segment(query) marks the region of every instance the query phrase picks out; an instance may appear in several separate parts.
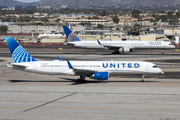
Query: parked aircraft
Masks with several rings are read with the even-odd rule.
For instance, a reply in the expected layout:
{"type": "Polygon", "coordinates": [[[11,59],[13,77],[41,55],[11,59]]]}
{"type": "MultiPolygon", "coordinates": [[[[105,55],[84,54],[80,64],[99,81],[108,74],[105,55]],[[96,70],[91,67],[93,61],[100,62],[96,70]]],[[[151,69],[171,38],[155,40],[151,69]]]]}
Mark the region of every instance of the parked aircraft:
{"type": "Polygon", "coordinates": [[[162,72],[163,71],[154,64],[149,62],[135,61],[72,61],[66,60],[68,61],[63,61],[58,57],[59,60],[53,61],[38,61],[31,56],[14,38],[10,37],[5,37],[6,41],[8,45],[10,52],[14,61],[14,63],[9,63],[8,62],[7,67],[13,68],[19,70],[35,73],[51,75],[61,75],[59,74],[76,75],[81,77],[77,80],[81,82],[86,80],[84,78],[88,77],[99,80],[107,80],[111,75],[118,74],[123,74],[142,75],[142,83],[144,80],[144,75],[149,74],[158,74],[162,72]]]}
{"type": "Polygon", "coordinates": [[[59,38],[63,37],[63,34],[57,33],[45,33],[43,34],[39,34],[37,38],[39,39],[42,38],[59,38]]]}
{"type": "Polygon", "coordinates": [[[176,47],[169,41],[125,41],[121,40],[111,41],[113,40],[107,41],[103,41],[99,42],[95,41],[83,41],[78,38],[67,26],[63,26],[64,31],[66,35],[67,40],[66,44],[74,47],[83,48],[88,49],[86,48],[93,49],[109,49],[114,50],[114,53],[120,53],[133,52],[135,48],[136,49],[163,49],[162,55],[163,53],[164,55],[164,50],[167,49],[172,49],[176,47]]]}

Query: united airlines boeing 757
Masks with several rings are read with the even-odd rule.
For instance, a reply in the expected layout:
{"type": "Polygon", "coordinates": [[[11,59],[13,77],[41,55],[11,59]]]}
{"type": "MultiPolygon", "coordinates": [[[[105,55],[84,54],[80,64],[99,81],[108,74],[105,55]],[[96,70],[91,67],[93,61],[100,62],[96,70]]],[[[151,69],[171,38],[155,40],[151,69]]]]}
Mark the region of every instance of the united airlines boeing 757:
{"type": "Polygon", "coordinates": [[[107,80],[111,75],[118,74],[123,74],[121,75],[127,74],[138,75],[142,75],[142,83],[144,80],[144,75],[149,74],[158,74],[162,72],[163,71],[154,64],[149,62],[135,61],[72,61],[66,60],[68,61],[62,61],[59,57],[58,59],[60,60],[52,61],[38,61],[31,56],[14,38],[10,37],[7,37],[5,38],[11,54],[14,61],[14,63],[9,63],[8,62],[7,67],[13,68],[19,70],[35,73],[51,75],[59,75],[63,74],[70,75],[76,75],[81,77],[77,80],[81,82],[86,80],[84,78],[88,77],[99,80],[107,80]]]}
{"type": "Polygon", "coordinates": [[[109,49],[114,50],[114,53],[120,53],[133,52],[135,48],[136,49],[163,49],[163,55],[165,49],[172,49],[176,47],[168,41],[124,41],[120,40],[114,41],[103,41],[99,42],[95,41],[83,41],[78,38],[67,26],[63,26],[63,28],[65,32],[67,40],[66,44],[74,47],[83,48],[88,49],[86,48],[93,49],[109,49]]]}

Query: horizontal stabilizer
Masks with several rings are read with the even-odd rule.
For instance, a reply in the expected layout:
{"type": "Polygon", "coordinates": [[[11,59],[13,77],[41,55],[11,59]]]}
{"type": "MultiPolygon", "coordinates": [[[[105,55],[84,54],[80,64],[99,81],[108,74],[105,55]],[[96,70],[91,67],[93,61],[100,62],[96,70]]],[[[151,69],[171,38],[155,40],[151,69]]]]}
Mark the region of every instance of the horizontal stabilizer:
{"type": "Polygon", "coordinates": [[[23,65],[18,65],[15,63],[8,63],[7,66],[8,67],[16,69],[22,70],[26,69],[27,66],[23,65]]]}

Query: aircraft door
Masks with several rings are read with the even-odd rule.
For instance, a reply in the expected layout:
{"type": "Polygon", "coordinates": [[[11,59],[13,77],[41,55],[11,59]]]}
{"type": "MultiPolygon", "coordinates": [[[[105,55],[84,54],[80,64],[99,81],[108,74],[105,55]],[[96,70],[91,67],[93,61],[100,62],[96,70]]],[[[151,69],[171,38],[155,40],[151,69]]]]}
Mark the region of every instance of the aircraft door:
{"type": "Polygon", "coordinates": [[[148,70],[149,68],[148,64],[146,64],[146,68],[144,69],[148,70]]]}
{"type": "Polygon", "coordinates": [[[33,63],[34,68],[35,72],[37,70],[37,66],[36,63],[33,63]]]}

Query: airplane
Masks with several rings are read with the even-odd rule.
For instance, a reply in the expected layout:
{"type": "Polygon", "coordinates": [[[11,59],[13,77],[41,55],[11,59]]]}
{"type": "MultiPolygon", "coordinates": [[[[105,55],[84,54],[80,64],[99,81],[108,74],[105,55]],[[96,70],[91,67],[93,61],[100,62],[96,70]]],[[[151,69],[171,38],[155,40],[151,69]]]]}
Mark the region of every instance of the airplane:
{"type": "Polygon", "coordinates": [[[37,38],[39,39],[42,38],[58,38],[63,37],[63,34],[59,33],[45,33],[43,34],[39,34],[37,38]]]}
{"type": "Polygon", "coordinates": [[[118,40],[112,41],[112,39],[109,40],[111,41],[103,41],[99,42],[95,41],[83,41],[78,38],[67,26],[63,26],[64,31],[66,35],[67,41],[65,44],[71,46],[80,48],[89,49],[107,49],[114,50],[113,54],[114,53],[118,53],[120,54],[122,53],[133,52],[135,48],[136,49],[163,49],[162,54],[164,54],[164,50],[167,49],[172,49],[176,47],[169,41],[128,41],[118,40]]]}
{"type": "Polygon", "coordinates": [[[150,62],[138,61],[68,61],[70,60],[62,61],[59,56],[58,59],[60,60],[50,61],[39,61],[33,58],[13,37],[5,37],[8,46],[14,62],[12,63],[8,63],[7,66],[8,67],[19,70],[34,73],[50,75],[62,75],[60,74],[71,75],[80,76],[80,78],[76,80],[80,82],[86,82],[85,78],[88,77],[92,79],[101,80],[107,80],[111,75],[118,74],[123,74],[121,75],[127,74],[138,75],[142,75],[142,79],[141,82],[144,82],[144,75],[149,74],[156,74],[163,73],[161,69],[157,66],[154,64],[150,62]]]}

